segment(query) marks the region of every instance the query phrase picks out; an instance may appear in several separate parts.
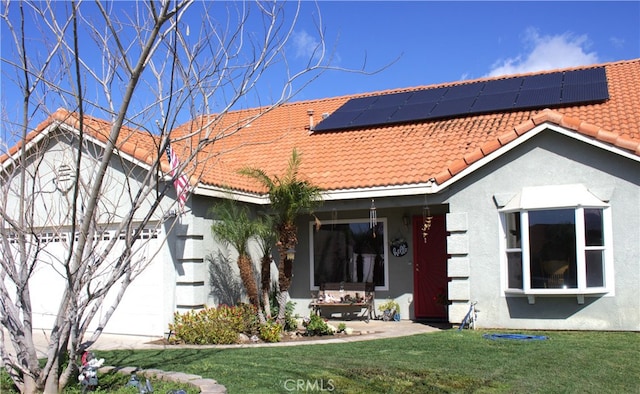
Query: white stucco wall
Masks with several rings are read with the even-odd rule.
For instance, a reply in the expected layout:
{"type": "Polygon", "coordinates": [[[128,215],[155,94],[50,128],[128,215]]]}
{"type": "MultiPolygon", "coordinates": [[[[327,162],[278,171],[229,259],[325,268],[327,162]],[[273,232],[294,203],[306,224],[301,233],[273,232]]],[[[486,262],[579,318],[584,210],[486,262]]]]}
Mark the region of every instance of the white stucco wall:
{"type": "MultiPolygon", "coordinates": [[[[32,203],[34,208],[34,227],[40,238],[47,233],[58,234],[65,237],[66,241],[58,239],[48,243],[38,257],[37,267],[30,281],[30,287],[33,305],[34,329],[50,329],[58,311],[65,281],[62,263],[69,253],[68,249],[72,238],[70,223],[71,217],[69,208],[72,197],[72,187],[76,184],[85,185],[80,192],[81,205],[86,205],[86,186],[92,185],[102,148],[90,143],[84,146],[80,179],[60,180],[60,169],[67,165],[75,169],[75,161],[78,154],[78,143],[76,139],[51,139],[49,144],[37,148],[27,165],[28,171],[37,175],[28,181],[27,187],[37,191],[32,200],[27,199],[26,203],[32,203]]],[[[147,231],[155,233],[156,237],[150,238],[145,236],[133,246],[134,260],[142,261],[145,269],[130,286],[111,319],[105,327],[105,332],[138,335],[163,335],[172,316],[174,306],[175,268],[167,269],[166,263],[171,261],[171,252],[164,240],[168,227],[164,226],[162,212],[168,210],[172,200],[165,200],[156,214],[145,227],[147,231]]],[[[133,197],[137,194],[139,182],[146,174],[147,170],[116,156],[112,159],[102,186],[102,195],[98,204],[97,227],[102,230],[108,230],[108,235],[102,234],[96,250],[100,249],[110,240],[118,237],[117,226],[128,211],[133,197]]],[[[102,269],[115,262],[122,253],[125,241],[117,241],[109,253],[107,260],[102,269]]],[[[102,303],[98,315],[90,326],[90,330],[96,327],[100,314],[105,312],[118,289],[116,284],[102,303]]],[[[18,215],[19,195],[6,195],[10,215],[18,215]]],[[[142,218],[155,197],[153,192],[135,216],[134,222],[142,218]]],[[[94,283],[100,282],[100,277],[96,277],[94,283]]]]}

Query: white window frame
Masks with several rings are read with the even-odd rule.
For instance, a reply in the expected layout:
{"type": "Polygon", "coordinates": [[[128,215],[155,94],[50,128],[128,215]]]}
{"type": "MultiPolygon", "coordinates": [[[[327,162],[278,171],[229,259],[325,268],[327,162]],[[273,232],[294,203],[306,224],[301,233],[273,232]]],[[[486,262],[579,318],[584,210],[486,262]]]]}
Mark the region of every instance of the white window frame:
{"type": "MultiPolygon", "coordinates": [[[[385,291],[389,289],[389,244],[388,235],[389,231],[386,217],[377,218],[377,222],[384,224],[383,225],[384,267],[384,277],[385,281],[383,286],[375,286],[375,290],[385,291]]],[[[310,290],[315,291],[319,290],[319,286],[314,286],[315,278],[314,235],[316,222],[312,221],[309,224],[309,266],[310,290]]],[[[353,223],[370,223],[370,218],[362,218],[360,219],[343,219],[322,221],[322,225],[353,223]]]]}
{"type": "Polygon", "coordinates": [[[531,188],[526,188],[509,202],[500,212],[500,242],[501,272],[503,293],[508,296],[513,295],[527,296],[530,304],[534,304],[536,296],[575,296],[580,304],[584,303],[584,295],[602,295],[611,296],[615,295],[612,231],[612,218],[610,205],[598,200],[581,185],[568,185],[564,186],[551,186],[531,188]],[[576,253],[577,287],[573,288],[531,288],[531,271],[529,243],[529,220],[528,213],[534,211],[549,211],[557,209],[570,209],[574,210],[576,253]],[[584,232],[585,227],[584,216],[584,209],[602,209],[603,246],[586,246],[584,232]],[[585,252],[589,250],[603,250],[604,286],[598,287],[587,287],[585,252]],[[520,251],[522,263],[522,289],[509,288],[509,271],[507,254],[520,251]],[[513,213],[520,213],[520,248],[507,248],[507,216],[513,213]]]}

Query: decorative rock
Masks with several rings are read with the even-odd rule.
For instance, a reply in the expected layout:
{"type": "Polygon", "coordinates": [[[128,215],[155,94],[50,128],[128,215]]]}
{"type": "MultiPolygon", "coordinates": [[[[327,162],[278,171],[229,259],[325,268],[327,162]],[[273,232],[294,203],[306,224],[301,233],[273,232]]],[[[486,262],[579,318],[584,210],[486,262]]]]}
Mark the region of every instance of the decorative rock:
{"type": "Polygon", "coordinates": [[[165,373],[165,371],[157,369],[149,369],[141,371],[141,374],[146,377],[160,377],[164,375],[165,373]]]}
{"type": "Polygon", "coordinates": [[[129,367],[119,368],[112,366],[104,366],[98,371],[105,373],[115,370],[119,373],[131,375],[130,374],[135,373],[147,377],[155,375],[156,379],[192,385],[200,389],[201,394],[227,394],[226,387],[217,383],[217,381],[212,379],[205,379],[198,375],[186,374],[186,373],[170,371],[166,372],[161,370],[155,369],[142,370],[134,367],[129,367]]]}

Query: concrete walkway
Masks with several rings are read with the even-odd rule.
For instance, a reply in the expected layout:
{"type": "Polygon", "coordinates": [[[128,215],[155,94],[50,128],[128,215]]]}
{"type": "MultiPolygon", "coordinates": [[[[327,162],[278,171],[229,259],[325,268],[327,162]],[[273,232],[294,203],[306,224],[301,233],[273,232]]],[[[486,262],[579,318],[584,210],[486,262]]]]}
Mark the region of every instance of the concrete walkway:
{"type": "MultiPolygon", "coordinates": [[[[255,347],[317,345],[331,343],[343,343],[377,339],[399,337],[439,331],[439,327],[410,321],[390,322],[385,322],[378,320],[372,320],[368,323],[361,321],[352,321],[330,320],[328,323],[336,327],[341,323],[345,323],[346,327],[354,330],[352,335],[342,335],[328,336],[310,340],[292,340],[275,343],[251,343],[232,345],[170,345],[162,344],[159,337],[153,337],[107,334],[102,334],[99,339],[90,349],[94,351],[107,350],[173,349],[184,348],[240,348],[255,347]]],[[[205,379],[200,376],[171,371],[151,370],[139,370],[129,367],[124,368],[117,368],[120,373],[130,374],[135,371],[139,376],[192,384],[199,387],[202,393],[213,394],[223,394],[227,392],[225,387],[212,379],[205,379]]],[[[40,331],[34,333],[38,354],[44,357],[48,341],[48,332],[40,331]]],[[[111,366],[103,367],[100,371],[104,373],[115,368],[111,366]]],[[[5,335],[5,345],[8,349],[12,347],[7,340],[9,335],[5,335]]],[[[104,361],[108,364],[108,360],[104,361]]]]}

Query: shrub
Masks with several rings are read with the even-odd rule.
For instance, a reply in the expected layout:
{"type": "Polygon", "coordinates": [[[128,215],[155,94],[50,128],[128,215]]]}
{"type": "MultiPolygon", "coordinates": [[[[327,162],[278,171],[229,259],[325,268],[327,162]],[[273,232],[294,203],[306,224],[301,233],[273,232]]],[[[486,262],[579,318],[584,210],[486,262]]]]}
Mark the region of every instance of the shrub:
{"type": "MultiPolygon", "coordinates": [[[[289,332],[297,330],[298,326],[296,319],[293,313],[296,304],[292,301],[288,301],[285,307],[285,317],[283,330],[289,332]]],[[[279,306],[274,292],[270,295],[271,307],[271,311],[273,316],[278,316],[279,306]]]]}
{"type": "Polygon", "coordinates": [[[274,321],[269,321],[264,324],[260,326],[259,330],[260,338],[267,342],[280,342],[280,337],[282,330],[282,326],[274,321]]]}
{"type": "Polygon", "coordinates": [[[306,331],[305,335],[312,336],[319,335],[317,336],[328,335],[333,335],[334,332],[323,319],[322,317],[314,314],[312,314],[309,319],[305,323],[306,331]]]}
{"type": "Polygon", "coordinates": [[[174,323],[169,325],[169,329],[174,335],[170,340],[183,343],[192,344],[230,344],[237,343],[239,338],[239,333],[243,333],[252,334],[257,331],[257,316],[255,308],[249,305],[243,304],[233,307],[222,305],[216,308],[207,308],[197,311],[192,310],[183,314],[176,312],[174,315],[174,323]]]}

